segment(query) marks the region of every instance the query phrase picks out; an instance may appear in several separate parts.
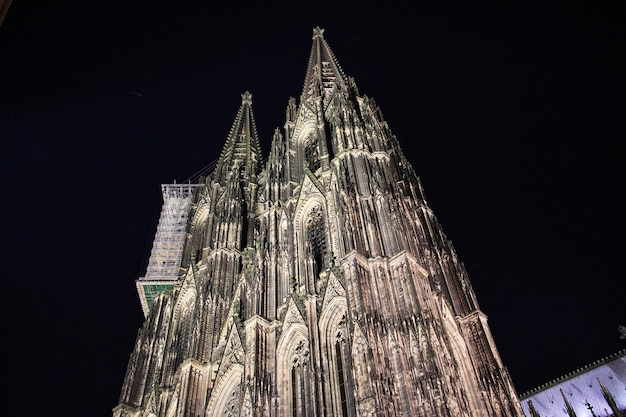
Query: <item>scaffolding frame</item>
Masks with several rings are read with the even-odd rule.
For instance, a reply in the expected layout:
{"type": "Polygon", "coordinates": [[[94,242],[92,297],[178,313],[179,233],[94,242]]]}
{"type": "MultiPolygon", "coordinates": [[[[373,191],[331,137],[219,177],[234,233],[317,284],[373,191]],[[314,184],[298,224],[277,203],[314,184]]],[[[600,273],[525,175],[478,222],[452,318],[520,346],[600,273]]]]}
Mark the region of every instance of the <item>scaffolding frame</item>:
{"type": "Polygon", "coordinates": [[[148,314],[154,298],[160,292],[170,290],[181,276],[180,268],[187,232],[190,211],[196,191],[202,184],[161,184],[163,204],[145,276],[139,278],[136,283],[144,315],[148,314]]]}

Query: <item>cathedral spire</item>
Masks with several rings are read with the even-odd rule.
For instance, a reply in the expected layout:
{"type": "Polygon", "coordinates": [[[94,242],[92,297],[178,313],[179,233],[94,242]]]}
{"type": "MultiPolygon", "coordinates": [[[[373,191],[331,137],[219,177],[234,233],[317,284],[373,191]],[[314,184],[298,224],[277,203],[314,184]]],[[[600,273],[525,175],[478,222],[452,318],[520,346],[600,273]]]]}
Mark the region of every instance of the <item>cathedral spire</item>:
{"type": "Polygon", "coordinates": [[[483,312],[479,309],[465,271],[432,211],[423,203],[423,191],[412,168],[374,101],[357,93],[355,82],[344,74],[318,27],[313,30],[313,43],[300,104],[290,98],[286,113],[285,136],[275,130],[265,170],[260,171],[260,147],[252,110],[252,95],[246,91],[211,180],[205,184],[166,185],[167,194],[146,281],[137,284],[144,304],[152,303],[131,357],[118,406],[112,417],[189,415],[216,416],[233,415],[379,417],[411,416],[524,417],[515,390],[499,357],[483,312]]]}
{"type": "Polygon", "coordinates": [[[347,90],[349,84],[348,79],[330,48],[323,35],[324,29],[317,27],[313,29],[313,42],[304,83],[303,94],[303,99],[311,99],[323,95],[327,95],[337,89],[343,90],[347,90]]]}
{"type": "Polygon", "coordinates": [[[214,176],[214,180],[219,182],[227,178],[227,174],[235,169],[243,170],[248,175],[256,175],[260,168],[260,164],[261,154],[259,140],[252,108],[252,94],[247,91],[242,94],[242,103],[236,116],[225,144],[222,150],[214,176]]]}

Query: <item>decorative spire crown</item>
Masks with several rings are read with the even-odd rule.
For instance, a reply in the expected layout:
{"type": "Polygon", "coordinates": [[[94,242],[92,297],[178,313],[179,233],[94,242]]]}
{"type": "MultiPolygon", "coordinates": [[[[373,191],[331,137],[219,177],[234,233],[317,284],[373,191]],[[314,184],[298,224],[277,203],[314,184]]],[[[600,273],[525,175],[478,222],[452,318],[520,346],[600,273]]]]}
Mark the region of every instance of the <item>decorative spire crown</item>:
{"type": "Polygon", "coordinates": [[[318,26],[313,29],[313,39],[315,39],[318,37],[324,38],[323,37],[324,29],[318,26]]]}
{"type": "Polygon", "coordinates": [[[261,158],[260,145],[252,108],[252,95],[248,90],[241,95],[242,99],[242,103],[239,109],[219,158],[217,167],[214,173],[214,180],[219,181],[227,178],[227,173],[235,167],[244,167],[248,175],[256,175],[260,168],[260,160],[261,158]]]}
{"type": "Polygon", "coordinates": [[[349,88],[348,78],[344,73],[335,56],[331,50],[323,35],[325,30],[318,26],[313,29],[313,42],[306,73],[303,91],[303,99],[310,100],[322,96],[326,98],[330,97],[333,92],[337,90],[346,92],[349,88]]]}
{"type": "Polygon", "coordinates": [[[242,105],[248,104],[249,105],[253,104],[252,103],[252,95],[248,90],[241,95],[242,97],[242,105]]]}

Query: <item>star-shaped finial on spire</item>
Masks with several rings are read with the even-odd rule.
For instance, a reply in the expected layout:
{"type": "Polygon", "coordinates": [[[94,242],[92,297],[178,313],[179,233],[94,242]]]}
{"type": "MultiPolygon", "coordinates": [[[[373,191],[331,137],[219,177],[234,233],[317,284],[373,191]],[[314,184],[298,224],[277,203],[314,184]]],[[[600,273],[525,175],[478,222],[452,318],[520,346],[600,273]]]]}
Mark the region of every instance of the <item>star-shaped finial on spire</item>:
{"type": "Polygon", "coordinates": [[[248,90],[241,95],[242,97],[242,106],[243,104],[247,104],[251,105],[252,103],[252,95],[248,90]]]}
{"type": "Polygon", "coordinates": [[[313,39],[317,38],[318,37],[323,37],[324,29],[318,26],[313,29],[313,39]]]}

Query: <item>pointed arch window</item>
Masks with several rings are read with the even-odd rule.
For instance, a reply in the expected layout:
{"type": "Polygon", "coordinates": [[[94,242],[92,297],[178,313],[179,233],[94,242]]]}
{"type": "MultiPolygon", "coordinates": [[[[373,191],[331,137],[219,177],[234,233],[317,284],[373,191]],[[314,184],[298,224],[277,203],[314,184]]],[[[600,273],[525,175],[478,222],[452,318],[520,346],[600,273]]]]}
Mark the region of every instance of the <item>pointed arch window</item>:
{"type": "Polygon", "coordinates": [[[310,135],[305,142],[304,150],[305,158],[306,163],[311,172],[315,172],[321,165],[319,155],[319,148],[318,143],[314,135],[310,135]]]}
{"type": "Polygon", "coordinates": [[[291,371],[291,380],[292,402],[292,417],[298,417],[298,409],[299,411],[298,402],[298,391],[297,377],[298,373],[296,364],[294,364],[291,371]]]}
{"type": "MultiPolygon", "coordinates": [[[[206,415],[218,417],[239,417],[242,413],[243,390],[242,381],[243,375],[234,367],[230,367],[222,377],[223,379],[219,386],[214,389],[218,390],[213,392],[213,396],[206,409],[206,415]]],[[[201,415],[197,411],[188,410],[190,415],[197,416],[201,415]]]]}
{"type": "Polygon", "coordinates": [[[347,395],[346,378],[344,364],[342,344],[341,340],[337,340],[335,344],[335,350],[338,380],[338,385],[339,395],[341,410],[341,417],[348,417],[347,395]]]}
{"type": "Polygon", "coordinates": [[[291,379],[290,383],[291,393],[291,417],[305,417],[311,415],[313,411],[311,401],[312,396],[311,391],[311,385],[309,369],[309,351],[303,339],[295,349],[294,354],[291,371],[291,379]]]}
{"type": "Polygon", "coordinates": [[[324,257],[326,250],[326,237],[324,221],[324,217],[320,206],[318,206],[310,212],[306,225],[306,230],[307,240],[312,266],[312,273],[313,277],[317,277],[322,270],[326,267],[324,257]]]}
{"type": "Polygon", "coordinates": [[[240,388],[238,384],[233,390],[230,394],[227,402],[221,415],[224,417],[235,417],[240,415],[240,388]]]}
{"type": "Polygon", "coordinates": [[[334,391],[334,403],[333,408],[335,411],[335,415],[342,417],[354,417],[353,382],[351,378],[350,365],[350,353],[348,349],[348,344],[346,340],[346,317],[344,314],[336,325],[336,331],[332,348],[332,353],[334,364],[335,376],[332,380],[335,386],[334,391]]]}

